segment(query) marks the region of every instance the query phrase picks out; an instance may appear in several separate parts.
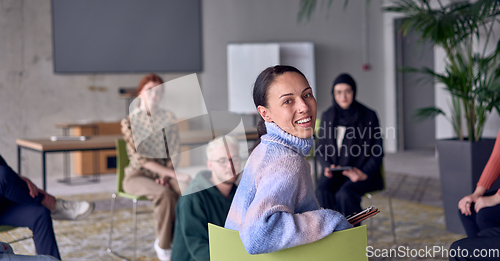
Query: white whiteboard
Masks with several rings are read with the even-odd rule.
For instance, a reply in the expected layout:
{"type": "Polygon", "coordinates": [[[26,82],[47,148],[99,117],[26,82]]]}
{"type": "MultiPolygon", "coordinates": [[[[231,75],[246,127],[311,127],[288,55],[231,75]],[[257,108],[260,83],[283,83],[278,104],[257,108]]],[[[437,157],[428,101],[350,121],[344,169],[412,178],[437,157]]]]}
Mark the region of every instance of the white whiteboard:
{"type": "Polygon", "coordinates": [[[253,85],[257,77],[265,68],[279,64],[280,57],[279,49],[279,45],[275,43],[268,44],[229,44],[227,49],[228,57],[228,83],[229,111],[244,114],[253,114],[257,113],[255,106],[253,102],[252,93],[253,85]]]}
{"type": "Polygon", "coordinates": [[[315,88],[314,43],[306,42],[292,42],[290,43],[248,43],[228,44],[227,50],[228,68],[228,97],[229,111],[242,114],[256,114],[257,112],[253,102],[252,91],[254,83],[259,73],[268,67],[280,64],[293,66],[303,72],[313,90],[313,94],[316,95],[315,88]]]}
{"type": "Polygon", "coordinates": [[[280,64],[285,65],[290,65],[295,67],[301,71],[306,77],[313,91],[313,94],[316,98],[315,85],[316,87],[315,76],[315,71],[314,48],[314,44],[309,42],[298,42],[296,43],[279,43],[280,47],[280,64]]]}

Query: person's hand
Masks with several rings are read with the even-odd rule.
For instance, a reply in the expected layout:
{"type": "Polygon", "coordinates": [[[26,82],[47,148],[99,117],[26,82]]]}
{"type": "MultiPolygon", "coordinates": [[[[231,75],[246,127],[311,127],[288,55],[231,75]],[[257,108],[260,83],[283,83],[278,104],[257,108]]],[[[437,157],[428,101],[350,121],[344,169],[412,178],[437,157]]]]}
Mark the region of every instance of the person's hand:
{"type": "Polygon", "coordinates": [[[476,202],[480,197],[480,196],[476,194],[473,194],[466,196],[461,199],[458,204],[459,210],[460,208],[461,213],[467,216],[471,215],[471,204],[476,202]]]}
{"type": "Polygon", "coordinates": [[[325,168],[324,173],[325,176],[329,178],[332,178],[333,176],[333,172],[330,171],[330,169],[331,168],[335,168],[335,166],[333,163],[329,168],[325,168]]]}
{"type": "Polygon", "coordinates": [[[166,176],[162,176],[160,177],[155,180],[157,184],[159,184],[166,187],[171,188],[170,183],[169,185],[169,181],[170,177],[166,176]]]}
{"type": "Polygon", "coordinates": [[[460,209],[461,213],[467,216],[471,215],[471,207],[472,203],[475,203],[479,198],[483,196],[486,191],[486,188],[481,186],[477,186],[474,192],[471,194],[461,199],[458,204],[458,208],[460,209]]]}
{"type": "Polygon", "coordinates": [[[27,178],[22,176],[20,176],[21,179],[26,182],[30,192],[30,195],[32,198],[36,198],[34,197],[38,196],[40,190],[27,178]]]}
{"type": "Polygon", "coordinates": [[[367,179],[368,177],[365,173],[358,169],[354,167],[352,169],[343,171],[342,173],[345,177],[346,176],[354,183],[358,181],[363,181],[367,179]]]}
{"type": "Polygon", "coordinates": [[[475,207],[475,209],[476,213],[480,211],[482,208],[494,206],[500,204],[500,196],[499,194],[495,194],[491,196],[486,196],[480,197],[476,200],[475,207]]]}
{"type": "Polygon", "coordinates": [[[50,195],[46,192],[43,190],[39,190],[40,193],[44,195],[44,197],[41,203],[41,204],[47,208],[52,211],[55,209],[56,203],[56,198],[50,195]]]}

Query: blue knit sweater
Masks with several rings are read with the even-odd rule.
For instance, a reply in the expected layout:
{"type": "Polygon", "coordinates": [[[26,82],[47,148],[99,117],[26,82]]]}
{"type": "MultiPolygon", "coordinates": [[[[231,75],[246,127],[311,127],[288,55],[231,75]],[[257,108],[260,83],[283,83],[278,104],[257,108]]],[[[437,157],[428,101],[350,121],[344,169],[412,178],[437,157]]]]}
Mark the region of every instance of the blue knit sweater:
{"type": "Polygon", "coordinates": [[[240,237],[248,253],[253,254],[267,253],[304,244],[310,243],[321,239],[335,231],[347,229],[352,227],[340,213],[327,209],[321,209],[315,197],[309,164],[304,157],[312,149],[313,138],[303,139],[291,135],[283,131],[275,124],[266,122],[267,134],[261,137],[261,142],[253,151],[244,169],[242,178],[235,195],[225,224],[226,228],[239,231],[240,237]]]}

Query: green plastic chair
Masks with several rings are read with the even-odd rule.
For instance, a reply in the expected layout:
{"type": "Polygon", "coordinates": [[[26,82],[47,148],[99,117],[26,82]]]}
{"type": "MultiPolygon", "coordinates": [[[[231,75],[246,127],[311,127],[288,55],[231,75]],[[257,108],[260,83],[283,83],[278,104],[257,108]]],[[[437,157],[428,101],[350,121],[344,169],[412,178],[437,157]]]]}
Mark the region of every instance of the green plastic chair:
{"type": "Polygon", "coordinates": [[[362,226],[346,230],[335,232],[328,236],[318,241],[308,244],[286,249],[271,253],[265,254],[251,255],[247,253],[240,239],[238,231],[230,230],[209,223],[209,238],[210,260],[215,261],[297,261],[311,260],[318,261],[358,261],[369,260],[366,254],[367,242],[367,237],[366,226],[362,226]]]}
{"type": "MultiPolygon", "coordinates": [[[[111,214],[110,223],[110,227],[109,240],[107,252],[111,253],[123,259],[127,259],[118,253],[112,250],[112,245],[113,223],[115,203],[117,196],[129,199],[133,201],[133,223],[134,245],[134,255],[132,260],[136,260],[137,238],[137,220],[136,215],[138,214],[137,209],[137,201],[142,200],[149,200],[144,196],[138,196],[130,194],[124,192],[122,182],[124,178],[124,171],[125,167],[129,165],[129,160],[128,155],[126,149],[126,142],[122,139],[116,139],[117,161],[117,167],[116,188],[116,192],[112,194],[111,214]]],[[[145,212],[139,212],[142,213],[147,213],[145,212]]]]}
{"type": "Polygon", "coordinates": [[[314,164],[313,162],[314,173],[312,173],[313,177],[314,186],[316,186],[318,180],[318,176],[317,161],[314,154],[316,147],[318,134],[319,132],[319,127],[321,123],[321,119],[316,119],[314,132],[313,137],[313,147],[310,152],[309,155],[306,156],[306,160],[313,160],[314,164]]]}
{"type": "MultiPolygon", "coordinates": [[[[6,225],[0,225],[0,233],[7,232],[11,231],[12,230],[19,228],[17,227],[6,225]]],[[[8,242],[5,243],[10,244],[18,242],[29,239],[33,238],[33,236],[27,236],[29,237],[25,237],[8,242]]]]}

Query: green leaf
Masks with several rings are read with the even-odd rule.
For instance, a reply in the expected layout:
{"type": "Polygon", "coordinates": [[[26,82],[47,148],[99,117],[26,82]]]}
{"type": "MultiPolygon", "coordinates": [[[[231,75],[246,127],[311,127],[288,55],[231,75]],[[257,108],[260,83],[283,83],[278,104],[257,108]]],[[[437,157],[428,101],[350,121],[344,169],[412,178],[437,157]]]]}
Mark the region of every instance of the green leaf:
{"type": "Polygon", "coordinates": [[[446,115],[441,109],[434,107],[428,107],[424,108],[421,108],[416,110],[412,118],[417,122],[422,122],[429,119],[432,119],[439,115],[446,115]]]}

